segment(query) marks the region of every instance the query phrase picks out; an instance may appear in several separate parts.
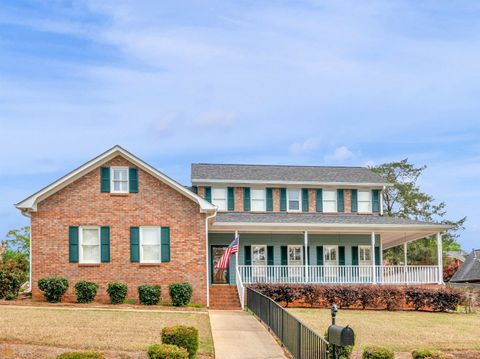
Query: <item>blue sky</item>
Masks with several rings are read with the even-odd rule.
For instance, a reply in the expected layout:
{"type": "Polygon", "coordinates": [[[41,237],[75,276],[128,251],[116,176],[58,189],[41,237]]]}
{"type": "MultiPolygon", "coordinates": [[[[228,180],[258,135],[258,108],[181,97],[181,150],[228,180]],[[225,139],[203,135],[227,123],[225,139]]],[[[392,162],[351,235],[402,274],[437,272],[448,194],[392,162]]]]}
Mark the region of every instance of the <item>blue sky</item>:
{"type": "Polygon", "coordinates": [[[0,234],[29,222],[11,205],[115,144],[119,144],[183,183],[188,185],[191,162],[267,163],[337,165],[367,165],[408,158],[416,164],[429,166],[421,182],[422,189],[447,203],[449,218],[469,217],[460,241],[465,249],[479,247],[480,159],[480,3],[471,1],[171,1],[15,1],[0,2],[0,234]]]}

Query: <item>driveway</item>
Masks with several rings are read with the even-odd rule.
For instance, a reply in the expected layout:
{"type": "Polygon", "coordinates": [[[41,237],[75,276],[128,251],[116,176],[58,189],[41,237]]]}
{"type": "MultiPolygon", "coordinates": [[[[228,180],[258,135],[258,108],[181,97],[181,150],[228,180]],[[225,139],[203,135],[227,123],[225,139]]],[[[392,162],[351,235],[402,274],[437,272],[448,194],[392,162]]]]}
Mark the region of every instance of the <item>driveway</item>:
{"type": "Polygon", "coordinates": [[[260,322],[252,316],[242,311],[212,311],[209,312],[216,359],[283,359],[287,358],[278,343],[260,322]]]}

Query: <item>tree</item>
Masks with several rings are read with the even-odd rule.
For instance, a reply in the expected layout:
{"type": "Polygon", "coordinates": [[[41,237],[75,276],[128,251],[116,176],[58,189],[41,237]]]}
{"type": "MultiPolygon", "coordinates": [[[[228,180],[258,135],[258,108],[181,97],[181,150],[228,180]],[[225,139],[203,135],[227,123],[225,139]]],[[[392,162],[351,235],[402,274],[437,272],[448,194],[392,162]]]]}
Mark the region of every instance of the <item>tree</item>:
{"type": "MultiPolygon", "coordinates": [[[[385,178],[388,182],[394,185],[390,187],[387,187],[383,193],[384,211],[384,215],[405,218],[409,218],[421,221],[437,221],[443,224],[448,224],[454,227],[442,235],[443,250],[460,250],[460,246],[456,240],[459,236],[459,231],[464,229],[465,217],[456,221],[450,220],[445,218],[447,214],[445,202],[436,203],[434,197],[422,192],[418,184],[418,180],[426,168],[426,166],[416,167],[412,164],[408,162],[408,158],[400,161],[387,163],[372,167],[371,170],[385,178]]],[[[410,264],[431,264],[432,260],[436,257],[436,242],[434,237],[428,237],[423,239],[413,242],[408,245],[408,259],[410,264]]],[[[384,258],[388,259],[392,264],[400,264],[403,260],[403,247],[398,246],[385,251],[384,258]]]]}
{"type": "Polygon", "coordinates": [[[6,239],[0,243],[1,251],[0,260],[5,261],[12,261],[16,263],[18,267],[25,271],[26,274],[29,270],[30,241],[30,226],[26,226],[19,229],[14,229],[7,232],[6,239]]]}

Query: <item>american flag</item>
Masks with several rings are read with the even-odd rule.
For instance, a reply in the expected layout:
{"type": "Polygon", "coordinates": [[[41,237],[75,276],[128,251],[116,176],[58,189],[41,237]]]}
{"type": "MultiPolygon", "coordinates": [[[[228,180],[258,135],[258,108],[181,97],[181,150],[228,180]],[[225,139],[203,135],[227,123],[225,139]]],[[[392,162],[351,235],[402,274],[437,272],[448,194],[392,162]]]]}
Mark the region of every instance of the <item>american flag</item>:
{"type": "Polygon", "coordinates": [[[217,269],[227,269],[229,264],[230,256],[235,253],[238,252],[238,248],[239,238],[237,234],[235,238],[233,241],[227,248],[215,267],[217,269]]]}

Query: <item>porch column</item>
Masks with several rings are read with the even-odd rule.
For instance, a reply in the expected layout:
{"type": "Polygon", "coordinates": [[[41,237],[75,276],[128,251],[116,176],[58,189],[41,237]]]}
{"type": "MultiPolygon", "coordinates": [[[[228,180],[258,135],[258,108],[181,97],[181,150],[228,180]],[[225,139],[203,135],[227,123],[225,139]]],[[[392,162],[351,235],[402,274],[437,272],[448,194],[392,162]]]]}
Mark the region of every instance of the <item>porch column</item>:
{"type": "Polygon", "coordinates": [[[439,231],[437,234],[437,250],[438,276],[439,276],[438,280],[438,284],[443,284],[443,246],[441,234],[439,231]]]}
{"type": "Polygon", "coordinates": [[[375,252],[375,232],[371,232],[371,244],[372,262],[372,283],[375,284],[377,283],[376,274],[375,252]]]}
{"type": "Polygon", "coordinates": [[[407,285],[408,283],[408,276],[407,272],[408,266],[407,252],[408,248],[408,244],[406,241],[403,245],[404,257],[404,280],[407,285]]]}
{"type": "Polygon", "coordinates": [[[304,251],[305,261],[304,259],[305,265],[305,269],[304,267],[305,275],[305,282],[307,283],[309,282],[308,269],[309,264],[308,251],[308,233],[306,230],[304,233],[304,251]]]}

